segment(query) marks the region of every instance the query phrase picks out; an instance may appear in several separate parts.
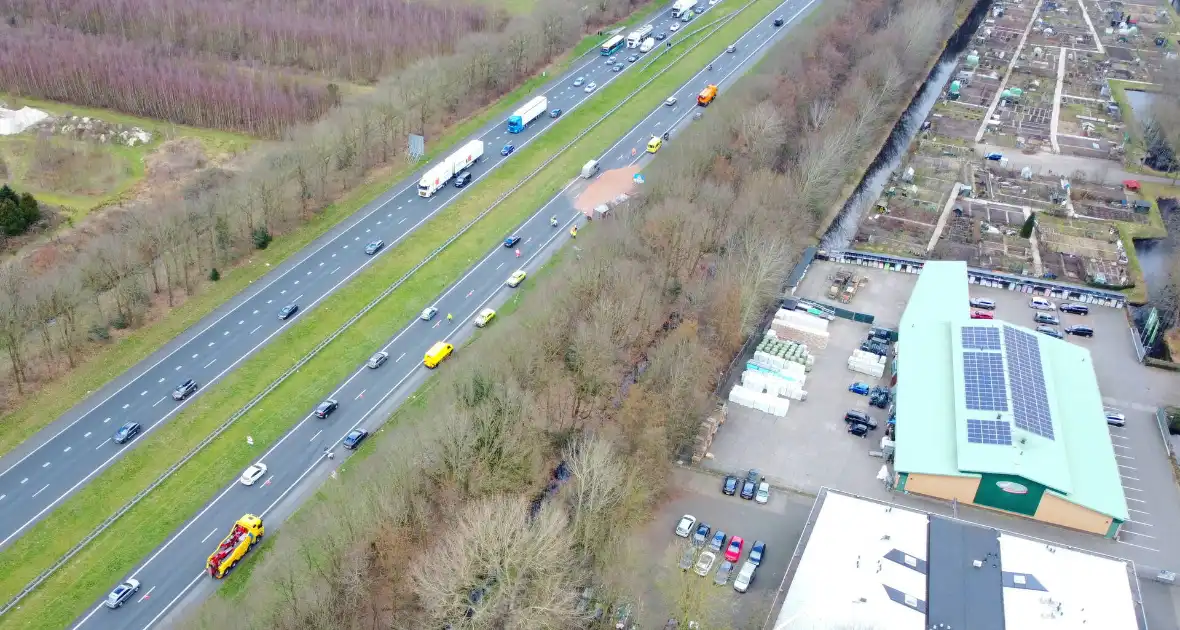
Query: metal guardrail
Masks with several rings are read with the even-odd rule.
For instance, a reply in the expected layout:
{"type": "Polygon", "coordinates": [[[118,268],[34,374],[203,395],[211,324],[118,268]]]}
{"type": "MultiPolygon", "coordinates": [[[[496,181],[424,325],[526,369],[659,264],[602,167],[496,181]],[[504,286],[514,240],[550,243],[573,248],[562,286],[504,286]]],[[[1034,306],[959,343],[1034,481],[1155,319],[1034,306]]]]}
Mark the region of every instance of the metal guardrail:
{"type": "MultiPolygon", "coordinates": [[[[65,554],[52,566],[40,574],[0,610],[0,616],[4,615],[61,568],[184,465],[233,425],[237,421],[361,318],[408,280],[425,265],[432,261],[448,247],[465,234],[505,200],[525,185],[584,137],[673,67],[683,58],[709,39],[710,34],[686,49],[671,63],[644,82],[580,133],[463,227],[392,284],[373,300],[287,370],[192,449],[180,460],[113,514],[65,554]]],[[[724,19],[726,23],[760,0],[752,0],[724,19]]]]}

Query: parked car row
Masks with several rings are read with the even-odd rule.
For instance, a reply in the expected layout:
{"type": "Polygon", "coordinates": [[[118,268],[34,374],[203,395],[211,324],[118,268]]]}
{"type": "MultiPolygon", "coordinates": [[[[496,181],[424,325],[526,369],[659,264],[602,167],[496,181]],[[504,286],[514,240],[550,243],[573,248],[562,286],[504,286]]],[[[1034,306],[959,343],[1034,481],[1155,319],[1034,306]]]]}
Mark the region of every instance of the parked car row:
{"type": "Polygon", "coordinates": [[[739,494],[741,498],[748,500],[752,499],[761,504],[766,504],[769,499],[769,483],[759,473],[758,469],[750,469],[744,479],[740,480],[734,475],[727,475],[723,481],[722,488],[722,493],[729,496],[739,494]],[[740,485],[740,493],[738,491],[740,485]]]}
{"type": "MultiPolygon", "coordinates": [[[[1061,325],[1061,320],[1051,312],[1057,311],[1073,315],[1088,315],[1089,309],[1088,305],[1077,303],[1064,303],[1059,306],[1046,298],[1036,296],[1029,299],[1028,306],[1036,311],[1033,318],[1037,333],[1063,340],[1065,334],[1083,337],[1093,337],[1094,331],[1092,327],[1085,325],[1070,325],[1061,330],[1057,327],[1061,325]]],[[[994,318],[993,312],[996,308],[996,303],[992,300],[981,298],[973,298],[968,302],[972,310],[970,315],[971,319],[984,320],[990,320],[994,318]]]]}
{"type": "MultiPolygon", "coordinates": [[[[706,577],[712,569],[717,560],[717,555],[721,554],[723,559],[714,576],[714,583],[720,586],[726,585],[735,572],[735,568],[740,560],[745,546],[745,539],[739,536],[729,536],[722,530],[713,531],[709,525],[703,522],[698,523],[696,517],[686,514],[680,520],[675,529],[676,535],[687,538],[691,535],[691,544],[682,554],[678,567],[685,571],[692,570],[701,577],[706,577]]],[[[734,591],[745,594],[753,580],[755,571],[762,561],[766,552],[766,542],[756,540],[750,548],[746,561],[736,573],[733,582],[734,591]]]]}

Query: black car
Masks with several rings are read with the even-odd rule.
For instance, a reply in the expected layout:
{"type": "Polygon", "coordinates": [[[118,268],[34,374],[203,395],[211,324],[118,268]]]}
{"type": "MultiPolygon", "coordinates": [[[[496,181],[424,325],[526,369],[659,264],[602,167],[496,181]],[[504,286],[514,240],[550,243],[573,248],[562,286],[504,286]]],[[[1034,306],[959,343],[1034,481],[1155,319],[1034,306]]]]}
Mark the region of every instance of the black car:
{"type": "Polygon", "coordinates": [[[783,26],[785,20],[781,17],[776,17],[773,22],[773,26],[775,27],[779,27],[783,26]]]}
{"type": "Polygon", "coordinates": [[[1088,315],[1089,311],[1088,306],[1080,304],[1068,303],[1059,306],[1059,311],[1070,314],[1083,315],[1088,315]]]}
{"type": "Polygon", "coordinates": [[[848,432],[856,436],[865,438],[869,430],[867,426],[860,423],[854,422],[848,424],[847,429],[848,432]]]}
{"type": "Polygon", "coordinates": [[[129,441],[141,431],[141,425],[135,422],[127,422],[116,431],[113,438],[117,444],[123,444],[129,441]]]}
{"type": "Polygon", "coordinates": [[[1082,337],[1093,337],[1094,333],[1093,329],[1087,326],[1081,325],[1075,325],[1064,328],[1065,333],[1082,337]]]}
{"type": "Polygon", "coordinates": [[[516,235],[508,236],[504,241],[504,248],[511,248],[521,241],[521,237],[516,235]]]}
{"type": "Polygon", "coordinates": [[[1056,326],[1061,324],[1060,323],[1059,319],[1055,316],[1045,313],[1036,313],[1034,316],[1034,321],[1039,324],[1044,324],[1056,326]]]}
{"type": "Polygon", "coordinates": [[[345,448],[351,450],[357,448],[365,438],[369,435],[368,431],[361,429],[354,429],[345,437],[342,443],[345,448]]]}
{"type": "Polygon", "coordinates": [[[630,55],[627,59],[628,63],[633,63],[639,59],[638,55],[630,55]]]}
{"type": "Polygon", "coordinates": [[[1036,331],[1042,334],[1059,339],[1063,339],[1062,333],[1056,328],[1052,326],[1045,325],[1037,326],[1036,331]]]}
{"type": "Polygon", "coordinates": [[[740,497],[747,500],[753,499],[757,488],[757,483],[753,481],[747,480],[743,482],[740,497]]]}
{"type": "Polygon", "coordinates": [[[722,491],[725,495],[733,496],[737,490],[738,481],[736,477],[732,475],[727,475],[724,480],[722,491]]]}
{"type": "Polygon", "coordinates": [[[189,379],[175,388],[172,394],[173,399],[179,401],[186,398],[197,391],[198,385],[193,379],[189,379]]]}
{"type": "Polygon", "coordinates": [[[878,425],[877,421],[864,412],[857,410],[849,410],[844,417],[844,421],[849,424],[862,424],[871,429],[875,429],[878,425]]]}
{"type": "Polygon", "coordinates": [[[463,171],[456,176],[454,182],[454,188],[460,188],[464,187],[471,182],[472,177],[471,173],[467,171],[463,171]]]}
{"type": "Polygon", "coordinates": [[[338,408],[338,402],[333,399],[327,399],[318,405],[314,412],[315,416],[319,418],[325,418],[338,408]]]}
{"type": "Polygon", "coordinates": [[[624,69],[624,65],[621,63],[616,63],[612,68],[612,72],[616,73],[621,71],[624,69]]]}
{"type": "Polygon", "coordinates": [[[293,316],[297,312],[299,308],[297,304],[290,304],[283,307],[279,312],[279,320],[286,320],[293,316]]]}

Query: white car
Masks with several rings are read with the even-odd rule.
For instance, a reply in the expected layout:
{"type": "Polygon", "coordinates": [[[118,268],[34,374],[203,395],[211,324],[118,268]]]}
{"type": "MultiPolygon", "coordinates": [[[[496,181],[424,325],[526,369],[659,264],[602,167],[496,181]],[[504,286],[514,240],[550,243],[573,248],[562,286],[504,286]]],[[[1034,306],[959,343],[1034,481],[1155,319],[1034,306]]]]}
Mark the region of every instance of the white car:
{"type": "Polygon", "coordinates": [[[733,587],[735,591],[742,593],[746,592],[752,582],[757,565],[747,560],[743,565],[734,581],[733,587]]]}
{"type": "Polygon", "coordinates": [[[696,525],[696,519],[694,515],[685,514],[680,520],[675,529],[675,534],[680,537],[685,538],[689,537],[696,525]]]}
{"type": "Polygon", "coordinates": [[[673,22],[669,27],[670,32],[674,32],[678,31],[680,27],[679,23],[673,22]]]}
{"type": "Polygon", "coordinates": [[[769,497],[769,483],[763,480],[758,486],[755,496],[755,501],[760,504],[767,504],[769,497]]]}
{"type": "Polygon", "coordinates": [[[667,98],[664,103],[665,105],[670,107],[675,106],[677,102],[677,98],[674,96],[667,98]]]}
{"type": "Polygon", "coordinates": [[[597,87],[595,82],[591,82],[585,86],[584,91],[586,93],[592,93],[596,88],[597,87]]]}
{"type": "Polygon", "coordinates": [[[698,575],[703,577],[707,575],[711,569],[716,558],[716,556],[712,551],[707,551],[702,553],[697,562],[695,571],[698,575]]]}
{"type": "Polygon", "coordinates": [[[267,472],[267,466],[261,462],[257,462],[245,470],[242,475],[240,481],[242,485],[249,486],[254,485],[256,481],[264,476],[267,472]]]}
{"type": "Polygon", "coordinates": [[[1105,416],[1108,424],[1112,426],[1122,427],[1125,426],[1125,414],[1118,409],[1110,408],[1104,408],[1105,416]]]}

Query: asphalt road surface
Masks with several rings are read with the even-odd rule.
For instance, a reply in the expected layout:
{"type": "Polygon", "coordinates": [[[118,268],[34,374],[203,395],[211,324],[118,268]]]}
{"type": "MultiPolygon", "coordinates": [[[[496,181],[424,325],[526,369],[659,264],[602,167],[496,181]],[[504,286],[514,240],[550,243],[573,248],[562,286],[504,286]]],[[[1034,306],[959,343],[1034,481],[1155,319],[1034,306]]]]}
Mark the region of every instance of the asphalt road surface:
{"type": "MultiPolygon", "coordinates": [[[[190,378],[206,389],[370,264],[376,256],[365,256],[364,247],[378,238],[387,244],[378,256],[389,250],[511,156],[501,157],[501,149],[510,142],[518,151],[556,122],[545,113],[519,134],[509,134],[502,120],[449,149],[443,156],[476,137],[485,141],[484,159],[472,167],[473,181],[462,189],[447,185],[428,198],[418,197],[417,183],[425,169],[442,161],[440,156],[279,267],[126,374],[112,382],[0,460],[0,548],[6,546],[157,427],[166,422],[200,392],[179,403],[170,396],[175,387],[190,378]],[[115,430],[128,421],[138,422],[143,429],[133,440],[121,445],[112,440],[115,430]],[[287,321],[278,319],[278,310],[289,304],[297,304],[301,309],[287,321]]],[[[577,76],[587,83],[596,82],[600,90],[635,65],[625,62],[626,57],[639,51],[625,48],[618,54],[624,65],[623,72],[613,73],[609,63],[594,49],[567,73],[544,86],[549,109],[561,108],[566,114],[593,95],[571,85],[577,76]]],[[[655,33],[666,32],[673,21],[668,10],[651,20],[655,33]]]]}
{"type": "MultiPolygon", "coordinates": [[[[570,238],[569,227],[582,224],[586,218],[574,209],[566,190],[585,181],[575,180],[514,232],[522,238],[514,249],[491,243],[491,251],[434,302],[440,312],[432,321],[413,320],[379,350],[389,353],[389,361],[377,369],[360,368],[326,397],[339,401],[339,410],[322,420],[309,413],[281,440],[257,458],[268,465],[268,474],[252,486],[243,486],[234,478],[213,500],[129,575],[143,585],[137,597],[118,611],[106,610],[100,599],[73,627],[144,629],[171,621],[178,606],[185,608],[211,593],[219,583],[204,571],[205,560],[239,517],[247,513],[262,515],[270,534],[301,499],[348,457],[340,442],[352,429],[360,427],[375,433],[390,413],[428,377],[429,371],[421,365],[424,352],[437,341],[446,340],[458,346],[475,330],[471,320],[484,308],[496,307],[510,298],[514,290],[504,283],[518,268],[532,273],[570,238]],[[551,227],[548,217],[559,216],[559,228],[551,227]],[[446,313],[454,314],[454,322],[446,321],[446,313]]],[[[693,112],[708,110],[692,106],[698,92],[711,82],[720,85],[723,99],[726,87],[759,58],[818,0],[790,0],[736,41],[736,52],[722,55],[673,94],[660,96],[652,113],[632,129],[601,157],[604,170],[632,165],[651,158],[643,151],[651,134],[672,130],[668,144],[675,144],[675,130],[691,123],[693,112]],[[676,96],[679,104],[671,108],[661,103],[668,96],[676,96]],[[788,26],[773,28],[772,19],[782,16],[788,26]]],[[[236,477],[242,471],[226,471],[236,477]]],[[[445,360],[438,369],[447,369],[445,360]]]]}

